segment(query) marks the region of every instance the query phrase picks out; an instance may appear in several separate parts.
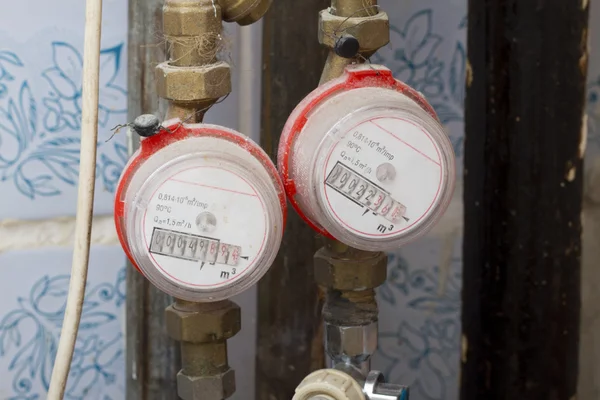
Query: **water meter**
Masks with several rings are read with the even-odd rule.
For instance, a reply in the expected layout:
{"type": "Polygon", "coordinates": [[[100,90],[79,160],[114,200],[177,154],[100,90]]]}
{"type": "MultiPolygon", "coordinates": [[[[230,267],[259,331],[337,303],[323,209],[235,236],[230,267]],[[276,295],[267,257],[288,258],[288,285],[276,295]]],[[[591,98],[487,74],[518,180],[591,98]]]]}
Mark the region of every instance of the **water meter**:
{"type": "Polygon", "coordinates": [[[370,251],[393,250],[427,232],[446,210],[453,192],[455,179],[455,158],[452,145],[434,111],[421,94],[394,78],[387,68],[374,65],[358,65],[347,68],[344,75],[316,89],[297,106],[285,125],[279,148],[278,165],[289,200],[301,217],[317,231],[359,249],[370,251]]]}
{"type": "Polygon", "coordinates": [[[203,124],[185,125],[178,121],[167,121],[151,136],[147,130],[139,129],[142,139],[140,148],[126,166],[118,185],[115,202],[115,222],[120,241],[133,265],[158,288],[174,297],[190,301],[217,301],[237,294],[258,281],[269,268],[280,246],[285,222],[286,208],[284,190],[275,166],[261,148],[244,135],[223,127],[203,124]]]}

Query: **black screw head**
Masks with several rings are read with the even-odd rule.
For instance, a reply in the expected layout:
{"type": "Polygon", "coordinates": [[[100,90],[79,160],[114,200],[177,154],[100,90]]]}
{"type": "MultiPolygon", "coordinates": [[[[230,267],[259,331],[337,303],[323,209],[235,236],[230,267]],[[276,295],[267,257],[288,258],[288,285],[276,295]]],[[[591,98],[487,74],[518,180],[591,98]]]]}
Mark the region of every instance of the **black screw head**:
{"type": "Polygon", "coordinates": [[[339,56],[345,58],[354,58],[358,54],[360,46],[358,40],[354,36],[350,35],[343,35],[336,41],[334,49],[335,53],[339,56]]]}
{"type": "Polygon", "coordinates": [[[155,116],[151,114],[145,114],[137,117],[134,121],[131,127],[137,134],[143,137],[150,137],[161,131],[160,123],[159,119],[155,116]]]}

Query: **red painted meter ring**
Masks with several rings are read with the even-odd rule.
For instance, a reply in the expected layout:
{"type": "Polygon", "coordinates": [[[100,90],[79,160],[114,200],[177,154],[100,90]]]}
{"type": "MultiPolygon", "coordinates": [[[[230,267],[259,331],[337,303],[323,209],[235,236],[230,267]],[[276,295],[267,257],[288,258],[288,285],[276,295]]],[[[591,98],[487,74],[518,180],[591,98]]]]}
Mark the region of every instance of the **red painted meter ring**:
{"type": "MultiPolygon", "coordinates": [[[[119,181],[115,195],[114,216],[115,226],[119,240],[128,258],[136,269],[141,272],[132,254],[128,244],[123,225],[124,221],[125,206],[123,197],[131,178],[143,162],[160,150],[180,140],[191,137],[212,136],[228,140],[240,146],[260,161],[269,172],[279,187],[283,189],[283,184],[276,169],[267,154],[258,146],[250,142],[243,136],[215,126],[192,126],[184,125],[179,122],[174,122],[157,134],[141,141],[140,149],[136,152],[126,166],[119,181]]],[[[284,190],[278,190],[278,195],[283,217],[284,227],[287,219],[287,205],[284,190]]]]}
{"type": "Polygon", "coordinates": [[[302,212],[295,198],[297,192],[296,185],[289,172],[290,164],[290,148],[297,136],[301,132],[307,121],[307,115],[316,107],[338,92],[359,88],[376,87],[395,90],[409,97],[437,121],[439,121],[434,109],[423,97],[420,93],[409,86],[395,79],[389,69],[360,69],[356,70],[350,66],[340,78],[333,80],[309,94],[295,109],[292,114],[296,118],[287,122],[278,147],[278,169],[282,177],[286,193],[291,204],[301,218],[314,230],[327,237],[335,239],[332,235],[313,221],[302,212]]]}

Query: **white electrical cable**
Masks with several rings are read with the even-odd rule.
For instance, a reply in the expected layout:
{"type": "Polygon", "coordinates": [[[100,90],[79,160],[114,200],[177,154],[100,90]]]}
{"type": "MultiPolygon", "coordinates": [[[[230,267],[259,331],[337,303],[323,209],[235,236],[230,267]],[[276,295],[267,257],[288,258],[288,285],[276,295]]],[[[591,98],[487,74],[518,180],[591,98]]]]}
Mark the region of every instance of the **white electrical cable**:
{"type": "Polygon", "coordinates": [[[96,167],[96,159],[98,112],[99,78],[99,66],[102,8],[102,0],[87,0],[86,5],[82,94],[82,112],[79,181],[75,233],[75,239],[70,284],[64,320],[47,398],[51,400],[62,400],[64,394],[69,373],[79,326],[86,286],[90,246],[96,167]]]}

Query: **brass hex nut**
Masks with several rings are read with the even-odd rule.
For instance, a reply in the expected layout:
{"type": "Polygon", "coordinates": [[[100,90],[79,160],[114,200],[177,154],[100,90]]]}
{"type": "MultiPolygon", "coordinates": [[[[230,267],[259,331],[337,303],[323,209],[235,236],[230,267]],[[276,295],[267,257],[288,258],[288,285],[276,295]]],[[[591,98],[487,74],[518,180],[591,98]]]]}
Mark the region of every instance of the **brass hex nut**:
{"type": "Polygon", "coordinates": [[[380,12],[374,16],[362,17],[353,17],[349,18],[332,15],[328,10],[322,10],[319,15],[319,42],[332,49],[341,35],[346,34],[354,36],[359,42],[359,51],[363,53],[373,52],[388,44],[390,39],[389,30],[389,20],[386,12],[380,12]]]}
{"type": "Polygon", "coordinates": [[[230,93],[231,89],[231,73],[230,66],[224,62],[218,62],[218,63],[205,66],[183,67],[173,66],[166,63],[162,63],[158,65],[156,74],[157,88],[159,96],[171,100],[185,102],[190,102],[211,99],[217,99],[230,93]]]}
{"type": "Polygon", "coordinates": [[[200,3],[198,2],[179,2],[167,0],[163,8],[163,33],[167,36],[199,36],[211,32],[221,32],[221,8],[216,4],[214,5],[209,2],[200,3]]]}
{"type": "Polygon", "coordinates": [[[232,302],[228,302],[226,307],[212,310],[200,311],[185,311],[179,310],[172,305],[165,310],[166,329],[169,336],[178,341],[182,341],[196,343],[205,343],[218,340],[231,338],[241,330],[241,316],[240,307],[232,302]]]}
{"type": "Polygon", "coordinates": [[[315,253],[314,262],[315,279],[318,285],[328,288],[338,290],[374,289],[385,282],[387,274],[387,258],[386,254],[381,252],[373,253],[371,257],[349,259],[337,258],[335,254],[329,251],[325,247],[315,253]]]}
{"type": "Polygon", "coordinates": [[[210,376],[192,377],[185,375],[180,371],[177,376],[177,380],[178,394],[181,399],[188,400],[227,399],[236,391],[235,380],[235,374],[234,370],[230,369],[219,375],[210,376]]]}

